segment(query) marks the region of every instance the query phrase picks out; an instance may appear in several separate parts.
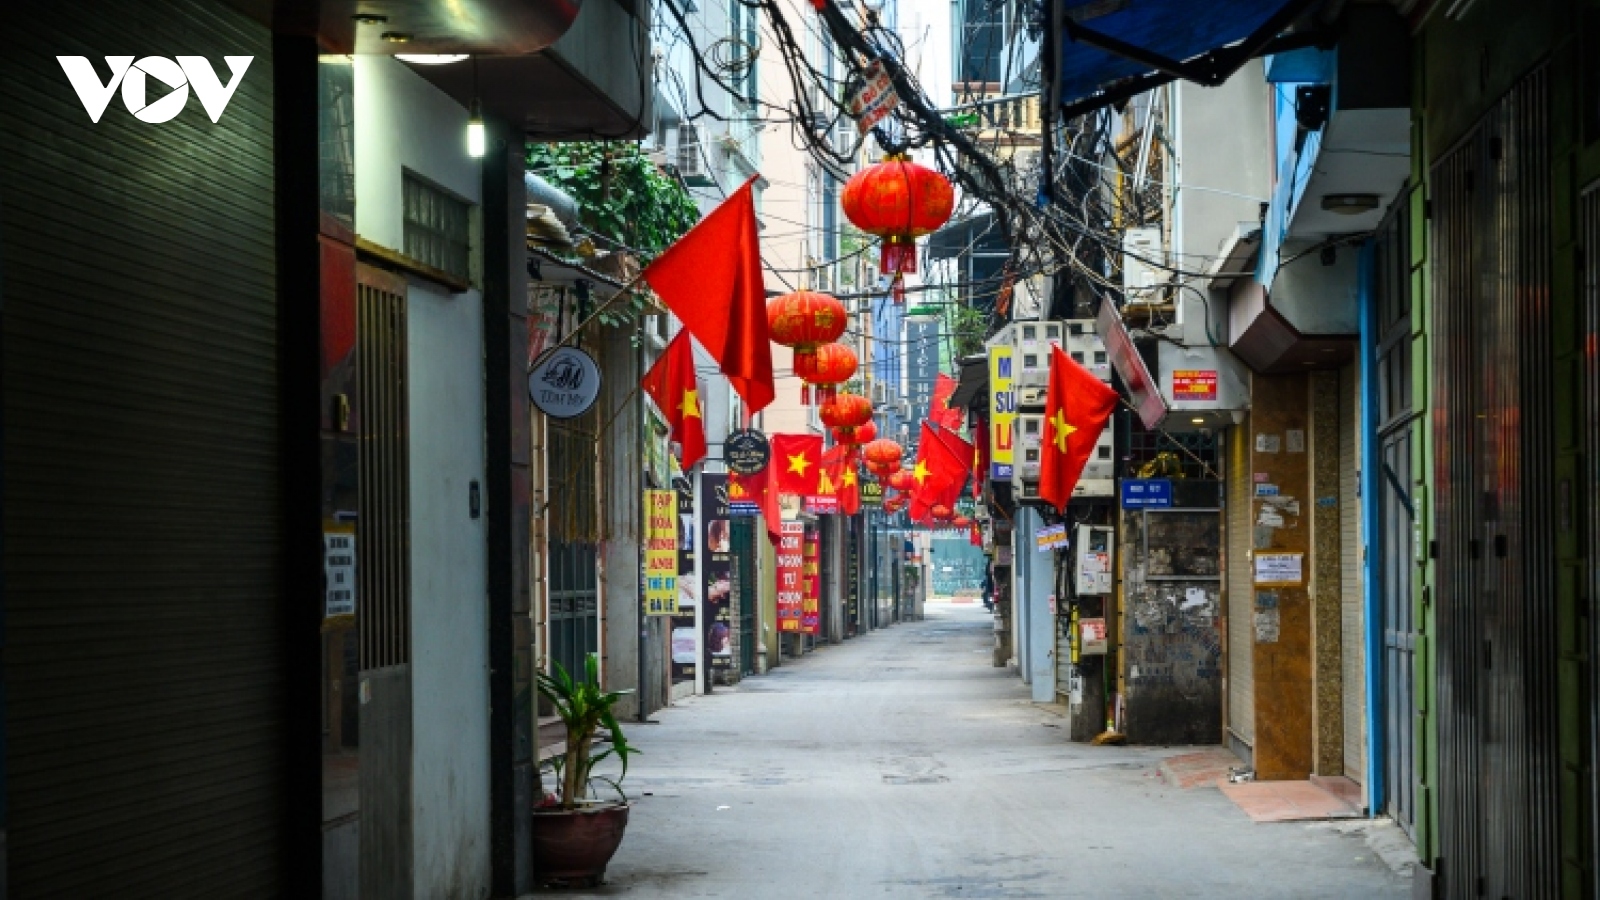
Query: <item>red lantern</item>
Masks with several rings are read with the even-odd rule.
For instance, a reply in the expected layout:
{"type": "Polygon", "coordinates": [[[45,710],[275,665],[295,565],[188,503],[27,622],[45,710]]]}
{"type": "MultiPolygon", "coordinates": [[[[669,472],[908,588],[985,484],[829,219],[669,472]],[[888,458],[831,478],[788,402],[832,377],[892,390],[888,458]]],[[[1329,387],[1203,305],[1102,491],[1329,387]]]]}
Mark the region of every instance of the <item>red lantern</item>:
{"type": "Polygon", "coordinates": [[[950,519],[953,513],[949,506],[942,504],[937,504],[931,507],[930,512],[933,519],[940,522],[946,521],[950,519]]]}
{"type": "Polygon", "coordinates": [[[773,342],[793,348],[797,357],[812,354],[819,346],[835,341],[843,334],[848,318],[843,304],[831,295],[805,290],[801,290],[771,299],[766,303],[770,338],[773,342]]]}
{"type": "Polygon", "coordinates": [[[849,220],[864,231],[879,236],[883,242],[880,260],[880,273],[893,275],[894,301],[904,303],[902,273],[916,273],[915,239],[939,229],[949,218],[954,208],[954,188],[945,177],[900,155],[893,155],[882,162],[859,171],[847,183],[839,199],[849,220]]]}
{"type": "Polygon", "coordinates": [[[856,373],[859,363],[855,350],[841,344],[829,343],[818,346],[811,354],[796,354],[794,360],[794,371],[803,381],[802,403],[809,404],[811,400],[811,388],[815,386],[819,388],[817,397],[820,402],[826,403],[836,395],[836,386],[846,381],[856,373]]]}
{"type": "Polygon", "coordinates": [[[852,427],[835,427],[832,431],[836,443],[852,446],[858,446],[876,439],[877,431],[875,423],[869,421],[861,425],[852,427]]]}
{"type": "Polygon", "coordinates": [[[824,425],[835,428],[852,428],[870,423],[872,418],[872,406],[868,398],[846,392],[837,392],[831,400],[823,404],[819,412],[819,417],[824,425]]]}
{"type": "Polygon", "coordinates": [[[903,454],[903,450],[900,444],[893,440],[880,438],[869,443],[864,448],[863,455],[869,467],[883,467],[892,466],[891,472],[899,470],[903,454]]]}
{"type": "Polygon", "coordinates": [[[893,473],[889,480],[890,487],[902,491],[908,491],[913,488],[915,484],[913,472],[903,468],[893,473]]]}
{"type": "Polygon", "coordinates": [[[965,528],[972,525],[972,521],[969,517],[962,515],[958,515],[951,521],[951,525],[958,528],[965,528]]]}

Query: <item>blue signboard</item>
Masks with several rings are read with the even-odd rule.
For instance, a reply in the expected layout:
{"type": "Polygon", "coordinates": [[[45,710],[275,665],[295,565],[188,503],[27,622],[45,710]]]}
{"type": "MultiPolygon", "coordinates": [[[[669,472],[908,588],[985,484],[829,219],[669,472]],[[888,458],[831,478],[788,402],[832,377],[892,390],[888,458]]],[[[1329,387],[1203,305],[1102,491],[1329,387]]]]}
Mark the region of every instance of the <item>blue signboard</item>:
{"type": "Polygon", "coordinates": [[[1173,504],[1172,482],[1167,479],[1124,479],[1121,483],[1121,504],[1123,509],[1156,508],[1170,508],[1173,504]]]}

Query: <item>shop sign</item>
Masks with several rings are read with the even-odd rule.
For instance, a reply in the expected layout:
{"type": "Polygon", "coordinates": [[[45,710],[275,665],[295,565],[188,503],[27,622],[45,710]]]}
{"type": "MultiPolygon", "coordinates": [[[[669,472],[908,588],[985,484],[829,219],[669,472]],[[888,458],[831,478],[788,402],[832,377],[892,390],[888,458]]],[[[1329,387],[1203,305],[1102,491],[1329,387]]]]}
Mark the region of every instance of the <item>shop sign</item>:
{"type": "Polygon", "coordinates": [[[820,532],[814,528],[807,528],[804,533],[803,554],[803,579],[805,590],[801,611],[801,633],[815,635],[820,633],[820,532]]]}
{"type": "Polygon", "coordinates": [[[1014,451],[1014,426],[1017,415],[1015,393],[1013,383],[1012,349],[1008,346],[989,347],[990,385],[990,426],[991,430],[990,455],[991,462],[990,479],[998,481],[1010,481],[1013,477],[1014,451]]]}
{"type": "Polygon", "coordinates": [[[802,611],[805,595],[803,548],[805,529],[803,523],[796,521],[782,522],[776,557],[776,593],[778,628],[780,633],[802,633],[802,611]]]}
{"type": "Polygon", "coordinates": [[[1069,541],[1065,524],[1058,524],[1038,529],[1035,534],[1037,552],[1043,552],[1068,545],[1069,541]]]}
{"type": "Polygon", "coordinates": [[[865,135],[876,125],[890,114],[900,103],[890,78],[881,62],[873,61],[866,66],[862,85],[851,94],[848,102],[850,114],[856,119],[856,125],[860,134],[865,135]]]}
{"type": "Polygon", "coordinates": [[[533,368],[528,377],[529,398],[539,410],[549,417],[562,420],[575,418],[584,414],[593,406],[601,388],[601,375],[595,360],[582,349],[562,346],[546,353],[533,368]]]}
{"type": "Polygon", "coordinates": [[[740,429],[729,434],[724,443],[724,457],[729,470],[743,476],[757,475],[766,469],[771,457],[770,443],[763,433],[755,429],[740,429]]]}
{"type": "Polygon", "coordinates": [[[324,532],[325,560],[325,618],[346,615],[355,615],[356,591],[355,535],[353,526],[330,526],[324,532]]]}
{"type": "Polygon", "coordinates": [[[671,657],[671,678],[673,685],[695,681],[699,658],[699,640],[695,615],[699,594],[694,576],[695,562],[695,540],[698,533],[692,482],[687,478],[678,478],[673,481],[681,538],[678,549],[678,614],[671,617],[670,653],[671,657]]]}
{"type": "Polygon", "coordinates": [[[731,523],[727,494],[726,473],[701,473],[702,522],[703,533],[699,550],[702,575],[701,618],[704,646],[711,671],[731,669],[733,663],[732,638],[734,624],[732,617],[733,566],[731,548],[731,523]]]}
{"type": "Polygon", "coordinates": [[[868,505],[881,505],[884,498],[884,486],[875,479],[864,479],[859,483],[860,502],[863,506],[868,505]]]}
{"type": "Polygon", "coordinates": [[[1217,397],[1217,384],[1218,378],[1216,370],[1172,370],[1172,400],[1177,401],[1215,401],[1217,397]]]}
{"type": "Polygon", "coordinates": [[[675,492],[670,490],[646,490],[645,607],[646,615],[675,615],[678,611],[678,578],[677,501],[675,492]]]}
{"type": "Polygon", "coordinates": [[[1172,482],[1168,479],[1124,479],[1121,484],[1121,505],[1123,509],[1169,508],[1173,505],[1172,482]]]}

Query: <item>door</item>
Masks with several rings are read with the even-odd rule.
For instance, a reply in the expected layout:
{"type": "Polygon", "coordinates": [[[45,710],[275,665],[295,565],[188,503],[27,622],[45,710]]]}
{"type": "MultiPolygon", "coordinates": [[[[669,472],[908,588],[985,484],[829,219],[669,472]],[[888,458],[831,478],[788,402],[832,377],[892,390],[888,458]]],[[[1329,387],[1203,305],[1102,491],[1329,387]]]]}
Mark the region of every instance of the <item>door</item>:
{"type": "Polygon", "coordinates": [[[1412,391],[1413,335],[1411,284],[1412,264],[1410,198],[1402,196],[1375,236],[1372,261],[1375,383],[1368,399],[1374,402],[1378,469],[1366,477],[1377,498],[1372,570],[1376,576],[1381,634],[1379,738],[1383,810],[1415,839],[1416,754],[1415,653],[1417,634],[1414,605],[1415,544],[1414,457],[1420,425],[1412,391]]]}
{"type": "Polygon", "coordinates": [[[756,535],[755,518],[741,517],[733,520],[731,531],[731,546],[734,558],[734,582],[737,598],[738,667],[741,676],[754,674],[757,643],[756,621],[760,600],[756,561],[756,535]]]}
{"type": "Polygon", "coordinates": [[[549,658],[575,677],[580,677],[587,654],[599,652],[597,552],[599,533],[596,498],[597,446],[596,439],[597,415],[592,411],[573,420],[549,420],[549,507],[546,513],[549,532],[548,554],[549,564],[548,614],[549,658]]]}

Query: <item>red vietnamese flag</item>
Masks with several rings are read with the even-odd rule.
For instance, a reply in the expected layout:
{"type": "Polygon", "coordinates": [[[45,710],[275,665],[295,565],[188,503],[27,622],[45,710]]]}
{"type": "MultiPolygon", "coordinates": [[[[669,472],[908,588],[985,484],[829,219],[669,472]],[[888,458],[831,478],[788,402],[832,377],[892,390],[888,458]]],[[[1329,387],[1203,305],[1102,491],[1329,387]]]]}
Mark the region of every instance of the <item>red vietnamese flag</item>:
{"type": "Polygon", "coordinates": [[[1042,437],[1039,495],[1062,512],[1118,401],[1117,393],[1072,359],[1056,345],[1052,345],[1044,433],[1042,437]]]}
{"type": "Polygon", "coordinates": [[[790,435],[778,434],[771,437],[771,461],[769,465],[769,478],[774,479],[778,492],[803,496],[813,496],[818,494],[823,453],[822,438],[816,435],[790,435]]]}
{"type": "Polygon", "coordinates": [[[833,489],[833,494],[837,499],[839,511],[846,515],[856,515],[860,509],[859,480],[856,469],[856,455],[852,448],[846,445],[837,445],[827,450],[823,457],[824,477],[833,489]]]}
{"type": "Polygon", "coordinates": [[[760,510],[770,542],[776,547],[780,540],[780,512],[776,490],[769,489],[772,469],[770,464],[757,475],[745,476],[729,471],[728,481],[729,501],[752,502],[760,510]]]}
{"type": "Polygon", "coordinates": [[[747,412],[752,414],[766,407],[775,396],[766,311],[766,299],[752,191],[752,177],[646,268],[641,277],[712,357],[733,387],[745,399],[747,412]]]}
{"type": "Polygon", "coordinates": [[[982,499],[983,484],[989,469],[989,449],[990,431],[987,419],[979,419],[973,430],[974,458],[972,476],[972,496],[976,499],[982,499]]]}
{"type": "Polygon", "coordinates": [[[924,421],[918,447],[918,455],[912,478],[918,483],[913,489],[910,507],[911,516],[914,521],[924,521],[929,517],[932,506],[939,505],[954,506],[965,484],[973,456],[972,445],[953,434],[924,421]]]}
{"type": "Polygon", "coordinates": [[[700,407],[692,344],[688,332],[680,331],[640,382],[642,389],[649,395],[666,418],[670,428],[670,441],[678,443],[682,451],[681,466],[687,473],[706,453],[707,446],[700,407]]]}
{"type": "Polygon", "coordinates": [[[930,404],[930,419],[940,426],[953,432],[959,432],[964,424],[963,410],[951,407],[949,402],[958,386],[957,379],[940,372],[936,377],[935,385],[930,404]]]}

